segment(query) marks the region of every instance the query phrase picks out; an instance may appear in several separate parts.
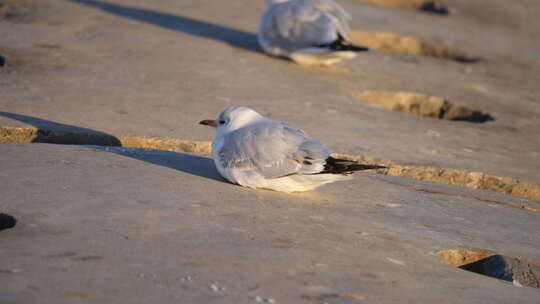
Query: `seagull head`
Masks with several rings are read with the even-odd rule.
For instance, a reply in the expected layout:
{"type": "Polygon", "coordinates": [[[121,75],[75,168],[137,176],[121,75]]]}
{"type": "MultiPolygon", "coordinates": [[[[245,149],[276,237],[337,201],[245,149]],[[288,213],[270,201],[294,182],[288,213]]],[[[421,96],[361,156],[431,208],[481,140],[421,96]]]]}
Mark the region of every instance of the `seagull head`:
{"type": "Polygon", "coordinates": [[[205,125],[211,126],[216,128],[218,134],[223,134],[228,133],[256,122],[265,119],[262,115],[251,109],[246,107],[231,107],[225,109],[218,117],[216,120],[206,120],[200,121],[200,124],[205,125]]]}

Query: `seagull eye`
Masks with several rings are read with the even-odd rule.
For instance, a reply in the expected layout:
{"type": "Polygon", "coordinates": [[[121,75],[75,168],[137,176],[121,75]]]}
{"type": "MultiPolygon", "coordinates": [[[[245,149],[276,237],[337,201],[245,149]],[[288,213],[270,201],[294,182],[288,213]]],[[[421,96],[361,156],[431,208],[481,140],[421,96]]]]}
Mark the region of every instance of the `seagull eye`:
{"type": "Polygon", "coordinates": [[[219,123],[220,125],[225,124],[225,120],[220,120],[219,123]]]}

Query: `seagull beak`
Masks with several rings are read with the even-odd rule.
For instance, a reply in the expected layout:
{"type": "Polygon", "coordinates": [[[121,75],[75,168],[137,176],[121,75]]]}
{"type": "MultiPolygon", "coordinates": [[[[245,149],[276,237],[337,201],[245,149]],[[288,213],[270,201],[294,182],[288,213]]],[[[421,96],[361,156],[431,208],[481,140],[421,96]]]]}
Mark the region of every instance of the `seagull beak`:
{"type": "Polygon", "coordinates": [[[203,120],[199,122],[199,124],[204,125],[211,126],[215,128],[217,127],[217,122],[216,124],[215,120],[203,120]]]}

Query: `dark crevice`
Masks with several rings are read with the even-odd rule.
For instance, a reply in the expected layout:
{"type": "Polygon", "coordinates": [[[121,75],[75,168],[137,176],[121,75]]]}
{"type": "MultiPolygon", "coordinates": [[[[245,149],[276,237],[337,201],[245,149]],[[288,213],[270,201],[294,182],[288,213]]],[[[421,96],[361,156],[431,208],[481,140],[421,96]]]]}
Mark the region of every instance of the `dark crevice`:
{"type": "Polygon", "coordinates": [[[54,131],[38,129],[37,133],[37,137],[31,142],[40,143],[50,143],[54,144],[75,145],[86,145],[109,146],[121,146],[120,140],[114,136],[102,133],[101,134],[83,133],[77,133],[61,131],[54,131]]]}
{"type": "Polygon", "coordinates": [[[452,119],[453,120],[460,121],[464,121],[476,123],[484,123],[488,121],[494,121],[495,119],[494,117],[487,113],[479,112],[481,111],[474,111],[472,114],[465,116],[452,119]]]}
{"type": "Polygon", "coordinates": [[[450,109],[451,105],[450,101],[444,100],[438,116],[439,119],[444,119],[444,117],[446,113],[450,109]]]}
{"type": "Polygon", "coordinates": [[[508,256],[499,254],[488,250],[476,248],[459,248],[441,251],[436,253],[441,259],[442,263],[468,271],[494,278],[510,282],[517,286],[524,286],[540,288],[540,265],[537,261],[517,256],[508,256]]]}
{"type": "Polygon", "coordinates": [[[471,64],[478,63],[483,61],[483,59],[478,57],[469,57],[465,55],[458,55],[453,58],[454,61],[465,64],[471,64]]]}
{"type": "Polygon", "coordinates": [[[16,218],[8,214],[2,213],[0,213],[0,231],[3,230],[9,229],[14,228],[17,222],[16,218]]]}
{"type": "Polygon", "coordinates": [[[86,128],[63,124],[30,116],[0,111],[0,117],[4,117],[19,121],[33,126],[38,129],[36,135],[32,140],[32,142],[39,143],[46,143],[72,145],[88,145],[111,146],[121,146],[120,140],[115,136],[102,132],[86,128]]]}
{"type": "Polygon", "coordinates": [[[467,106],[438,97],[426,95],[420,93],[410,92],[397,92],[375,91],[364,91],[358,96],[363,100],[371,104],[390,110],[425,117],[456,121],[463,121],[475,123],[483,123],[496,120],[491,114],[471,109],[467,106]]]}
{"type": "Polygon", "coordinates": [[[434,1],[429,1],[425,3],[420,7],[420,10],[425,12],[442,15],[448,15],[449,11],[446,5],[438,4],[434,1]]]}
{"type": "Polygon", "coordinates": [[[462,269],[495,278],[511,282],[517,281],[522,285],[531,287],[540,288],[540,266],[529,263],[521,259],[500,255],[498,254],[458,267],[462,269]]]}

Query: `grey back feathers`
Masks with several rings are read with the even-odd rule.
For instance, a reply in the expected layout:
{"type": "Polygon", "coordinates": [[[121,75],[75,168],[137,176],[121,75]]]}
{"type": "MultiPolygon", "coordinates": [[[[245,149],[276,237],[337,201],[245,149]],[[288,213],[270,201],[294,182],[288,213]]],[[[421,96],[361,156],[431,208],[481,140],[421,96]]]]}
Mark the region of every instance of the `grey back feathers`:
{"type": "Polygon", "coordinates": [[[266,178],[276,178],[294,174],[313,174],[324,170],[325,159],[330,155],[331,151],[325,144],[318,140],[309,138],[301,131],[284,123],[270,121],[253,125],[248,128],[241,128],[225,135],[223,148],[218,153],[219,161],[224,168],[233,168],[249,170],[255,170],[266,178]]]}
{"type": "Polygon", "coordinates": [[[347,40],[349,29],[347,22],[350,17],[348,13],[340,6],[332,0],[294,0],[281,3],[273,4],[269,6],[263,15],[259,28],[259,34],[258,38],[261,45],[266,52],[278,56],[286,56],[289,52],[331,43],[337,40],[341,36],[347,40]]]}

